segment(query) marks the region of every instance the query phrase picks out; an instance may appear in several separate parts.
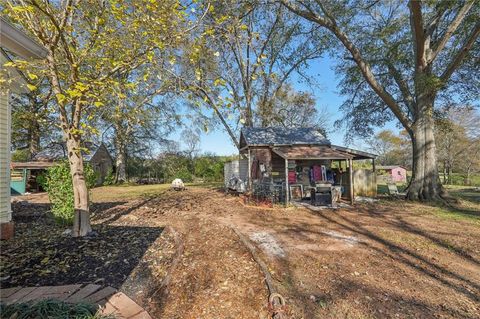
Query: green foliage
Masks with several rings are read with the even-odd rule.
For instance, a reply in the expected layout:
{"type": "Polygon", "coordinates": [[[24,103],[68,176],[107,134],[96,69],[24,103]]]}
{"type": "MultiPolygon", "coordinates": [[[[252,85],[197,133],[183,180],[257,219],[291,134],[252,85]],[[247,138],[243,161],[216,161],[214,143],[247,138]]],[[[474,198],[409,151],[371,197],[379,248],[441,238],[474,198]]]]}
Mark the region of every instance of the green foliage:
{"type": "MultiPolygon", "coordinates": [[[[51,205],[51,210],[55,220],[58,224],[69,225],[73,224],[74,210],[74,198],[72,178],[70,172],[69,162],[64,161],[48,169],[46,179],[46,189],[48,193],[51,205]]],[[[97,176],[90,164],[84,164],[84,173],[87,185],[89,189],[95,186],[97,176]]]]}
{"type": "Polygon", "coordinates": [[[29,160],[29,153],[28,149],[16,149],[12,154],[12,161],[17,162],[24,162],[29,160]]]}
{"type": "Polygon", "coordinates": [[[61,319],[66,318],[89,319],[113,318],[109,316],[102,316],[97,313],[97,306],[92,304],[79,303],[77,304],[71,304],[55,300],[43,300],[33,304],[29,303],[19,303],[8,305],[0,304],[0,311],[2,318],[42,319],[61,319]]]}
{"type": "Polygon", "coordinates": [[[115,175],[113,174],[113,170],[111,167],[108,171],[106,176],[105,177],[103,184],[104,186],[113,185],[115,182],[115,175]]]}
{"type": "Polygon", "coordinates": [[[199,177],[208,182],[220,181],[223,180],[223,168],[226,161],[226,157],[222,157],[205,155],[197,158],[194,161],[194,173],[196,177],[199,177]]]}

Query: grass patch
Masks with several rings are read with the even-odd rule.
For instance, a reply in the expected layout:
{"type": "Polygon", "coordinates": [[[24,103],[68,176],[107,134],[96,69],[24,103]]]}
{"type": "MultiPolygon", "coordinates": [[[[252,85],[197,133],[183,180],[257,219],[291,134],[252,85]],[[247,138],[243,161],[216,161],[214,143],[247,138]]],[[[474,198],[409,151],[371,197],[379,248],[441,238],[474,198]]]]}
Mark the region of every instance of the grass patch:
{"type": "MultiPolygon", "coordinates": [[[[377,193],[380,194],[389,194],[388,188],[387,184],[383,184],[379,183],[377,185],[377,193]]],[[[407,186],[407,184],[403,183],[396,183],[398,191],[401,193],[404,192],[407,186]]]]}
{"type": "Polygon", "coordinates": [[[98,306],[90,304],[78,303],[80,304],[70,304],[55,300],[43,300],[36,303],[22,303],[7,305],[0,304],[0,318],[33,319],[64,319],[68,318],[85,319],[98,319],[115,318],[112,316],[104,316],[97,314],[98,310],[98,306]]]}
{"type": "Polygon", "coordinates": [[[472,222],[480,227],[480,212],[471,211],[454,208],[437,207],[432,209],[432,213],[437,216],[443,219],[459,221],[468,221],[472,222]]]}
{"type": "MultiPolygon", "coordinates": [[[[123,200],[131,200],[141,198],[147,198],[159,196],[166,191],[170,189],[171,184],[156,184],[150,185],[128,184],[104,186],[92,189],[92,198],[93,202],[107,202],[123,200]]],[[[223,182],[207,182],[203,183],[185,183],[186,187],[218,188],[223,186],[223,182]]]]}

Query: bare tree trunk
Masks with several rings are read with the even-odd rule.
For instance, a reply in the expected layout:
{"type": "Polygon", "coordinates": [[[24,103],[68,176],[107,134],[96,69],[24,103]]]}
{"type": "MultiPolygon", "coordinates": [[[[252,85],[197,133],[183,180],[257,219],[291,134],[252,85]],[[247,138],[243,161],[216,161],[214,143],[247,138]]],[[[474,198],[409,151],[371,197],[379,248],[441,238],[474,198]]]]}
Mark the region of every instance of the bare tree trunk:
{"type": "Polygon", "coordinates": [[[75,237],[88,235],[88,233],[92,231],[90,223],[89,200],[88,187],[85,179],[83,161],[80,149],[80,142],[78,138],[72,137],[71,132],[67,138],[67,143],[68,157],[73,184],[74,200],[74,220],[72,234],[75,237]]]}
{"type": "Polygon", "coordinates": [[[29,148],[29,160],[39,152],[40,140],[40,126],[37,121],[36,123],[31,123],[31,125],[29,129],[29,140],[28,144],[29,148]]]}
{"type": "Polygon", "coordinates": [[[443,184],[447,184],[447,167],[446,160],[444,160],[443,163],[443,184]]]}
{"type": "Polygon", "coordinates": [[[438,173],[434,134],[433,103],[433,98],[425,98],[419,100],[418,113],[415,121],[412,127],[413,159],[413,163],[412,182],[409,187],[407,194],[407,198],[411,200],[431,200],[440,199],[443,194],[443,188],[440,182],[438,173]]]}
{"type": "Polygon", "coordinates": [[[116,184],[123,183],[127,182],[126,171],[126,156],[125,147],[122,145],[117,145],[116,148],[117,148],[116,163],[116,171],[115,182],[116,184]]]}

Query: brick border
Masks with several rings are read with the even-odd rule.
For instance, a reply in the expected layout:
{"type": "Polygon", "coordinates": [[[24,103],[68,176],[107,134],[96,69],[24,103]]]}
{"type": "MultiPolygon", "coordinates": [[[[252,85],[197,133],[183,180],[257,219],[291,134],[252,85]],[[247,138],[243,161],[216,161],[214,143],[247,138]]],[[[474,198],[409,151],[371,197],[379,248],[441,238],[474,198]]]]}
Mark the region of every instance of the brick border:
{"type": "Polygon", "coordinates": [[[83,285],[77,284],[75,285],[52,286],[34,287],[17,287],[4,289],[0,289],[0,303],[11,304],[16,303],[40,301],[46,299],[54,299],[72,303],[86,302],[95,304],[99,306],[101,315],[113,315],[117,318],[126,319],[152,319],[152,317],[139,305],[125,294],[110,286],[103,287],[99,285],[91,284],[83,285]]]}

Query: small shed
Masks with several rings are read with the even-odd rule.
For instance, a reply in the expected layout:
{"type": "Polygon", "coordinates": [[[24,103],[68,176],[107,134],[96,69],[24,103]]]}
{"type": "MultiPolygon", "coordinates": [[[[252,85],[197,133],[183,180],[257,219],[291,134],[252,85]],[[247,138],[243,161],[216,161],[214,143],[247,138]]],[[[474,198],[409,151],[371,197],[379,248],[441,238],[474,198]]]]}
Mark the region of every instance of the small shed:
{"type": "MultiPolygon", "coordinates": [[[[102,143],[98,146],[92,143],[85,143],[85,147],[88,151],[83,151],[83,159],[85,163],[90,163],[93,169],[98,175],[96,186],[103,184],[104,181],[109,172],[113,170],[113,165],[114,161],[105,145],[102,143]]],[[[33,160],[44,162],[46,161],[51,162],[62,160],[67,158],[66,147],[63,143],[57,143],[45,149],[34,156],[33,160]]]]}
{"type": "Polygon", "coordinates": [[[11,162],[11,172],[10,187],[12,195],[17,195],[24,194],[27,192],[35,192],[44,191],[37,181],[37,177],[45,172],[49,168],[56,164],[53,162],[34,162],[11,162]]]}
{"type": "Polygon", "coordinates": [[[385,166],[377,166],[376,168],[377,172],[381,172],[381,171],[385,172],[388,177],[392,182],[399,183],[406,183],[407,181],[407,170],[404,166],[396,165],[387,165],[385,166]]]}
{"type": "MultiPolygon", "coordinates": [[[[27,162],[11,162],[11,176],[10,187],[12,195],[23,194],[27,192],[35,192],[42,191],[41,186],[37,183],[36,178],[43,173],[50,167],[54,166],[59,161],[66,159],[66,153],[64,144],[54,144],[35,155],[31,161],[27,162]]],[[[106,177],[113,168],[113,160],[105,145],[101,144],[97,147],[90,143],[88,146],[89,151],[83,155],[84,163],[90,163],[93,169],[98,175],[96,186],[102,185],[106,177]]]]}
{"type": "MultiPolygon", "coordinates": [[[[260,128],[254,128],[250,127],[242,129],[240,139],[240,156],[247,159],[248,167],[248,189],[253,192],[264,189],[273,190],[280,201],[287,203],[292,200],[302,199],[313,188],[319,185],[330,185],[342,190],[342,198],[346,199],[353,203],[355,194],[355,190],[353,166],[353,160],[372,160],[374,166],[375,155],[373,154],[332,144],[318,129],[305,127],[288,129],[278,127],[260,128]]],[[[376,189],[375,175],[373,171],[364,182],[371,184],[369,188],[376,189]]],[[[356,182],[363,182],[359,178],[366,175],[359,174],[356,182]]]]}

